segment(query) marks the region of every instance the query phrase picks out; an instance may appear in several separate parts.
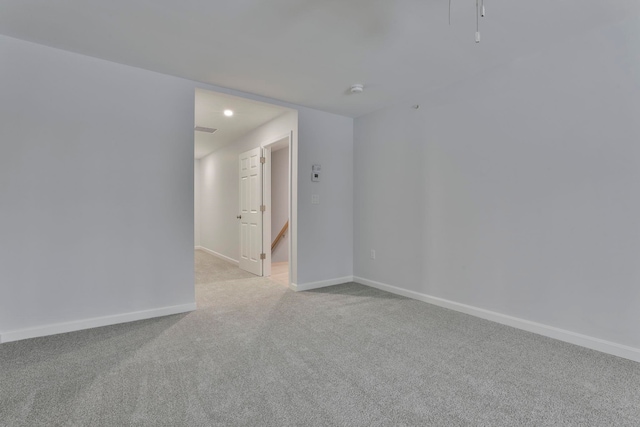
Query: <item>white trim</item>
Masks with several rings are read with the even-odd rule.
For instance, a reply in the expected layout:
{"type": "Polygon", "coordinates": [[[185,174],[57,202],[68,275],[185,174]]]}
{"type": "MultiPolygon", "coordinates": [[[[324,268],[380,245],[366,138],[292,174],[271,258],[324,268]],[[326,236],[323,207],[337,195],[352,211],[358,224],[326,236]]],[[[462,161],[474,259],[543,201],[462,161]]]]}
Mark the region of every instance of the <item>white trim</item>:
{"type": "Polygon", "coordinates": [[[87,329],[106,326],[170,315],[188,312],[196,310],[196,302],[187,304],[159,308],[109,316],[100,317],[49,325],[7,332],[0,334],[0,343],[4,343],[26,339],[46,336],[77,331],[87,329]]]}
{"type": "Polygon", "coordinates": [[[306,283],[302,284],[296,284],[290,281],[290,289],[291,289],[297,292],[301,291],[305,291],[315,289],[331,286],[353,282],[354,276],[345,276],[345,277],[315,282],[306,283]]]}
{"type": "Polygon", "coordinates": [[[297,262],[297,252],[298,246],[297,223],[298,201],[297,197],[298,189],[298,136],[299,116],[296,116],[296,124],[295,133],[292,129],[290,132],[289,147],[289,226],[288,240],[289,250],[289,282],[290,284],[297,280],[298,275],[297,262]]]}
{"type": "Polygon", "coordinates": [[[202,251],[210,254],[221,259],[239,266],[239,261],[226,256],[211,250],[205,247],[201,246],[197,246],[196,245],[195,250],[200,250],[202,251]]]}
{"type": "MultiPolygon", "coordinates": [[[[287,234],[287,241],[289,258],[288,263],[288,269],[289,287],[293,289],[293,269],[297,267],[297,257],[293,250],[293,246],[292,239],[297,239],[297,229],[295,228],[294,211],[297,210],[297,198],[294,194],[292,185],[293,179],[294,162],[292,153],[293,151],[293,130],[262,144],[267,162],[264,169],[265,177],[263,181],[263,199],[267,207],[263,221],[267,219],[267,225],[263,222],[263,245],[265,246],[266,262],[264,272],[264,276],[270,276],[272,259],[271,246],[272,240],[271,219],[272,209],[271,204],[272,200],[271,183],[271,168],[272,146],[286,139],[289,152],[288,165],[288,207],[289,231],[287,234]]],[[[297,168],[297,159],[294,166],[297,168]]]]}
{"type": "Polygon", "coordinates": [[[262,217],[262,251],[265,255],[265,259],[262,261],[263,267],[263,276],[267,277],[271,276],[271,271],[272,255],[271,246],[272,232],[271,228],[272,208],[272,197],[271,193],[272,185],[271,177],[272,169],[271,165],[272,157],[272,151],[270,146],[262,146],[262,156],[267,160],[263,166],[262,204],[266,207],[262,217]]]}
{"type": "Polygon", "coordinates": [[[550,326],[464,304],[404,289],[394,286],[359,277],[353,277],[355,282],[378,289],[463,313],[548,337],[605,353],[635,361],[640,363],[640,349],[573,332],[550,326]]]}
{"type": "Polygon", "coordinates": [[[268,147],[285,139],[289,139],[288,143],[289,143],[290,146],[290,142],[291,132],[287,132],[275,138],[273,138],[265,142],[261,143],[261,147],[266,148],[264,147],[268,147]]]}

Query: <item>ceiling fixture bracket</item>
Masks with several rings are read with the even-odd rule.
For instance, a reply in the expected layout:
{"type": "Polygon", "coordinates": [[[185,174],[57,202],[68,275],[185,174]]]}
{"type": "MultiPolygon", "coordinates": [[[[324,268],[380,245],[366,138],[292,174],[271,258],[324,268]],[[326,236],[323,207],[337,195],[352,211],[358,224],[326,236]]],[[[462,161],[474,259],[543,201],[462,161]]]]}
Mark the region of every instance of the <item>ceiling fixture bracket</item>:
{"type": "MultiPolygon", "coordinates": [[[[479,18],[482,17],[484,18],[486,13],[484,2],[484,0],[476,0],[476,21],[477,27],[476,25],[475,42],[480,43],[481,38],[479,28],[479,18]]],[[[449,0],[449,27],[451,24],[451,8],[452,0],[449,0]]]]}
{"type": "Polygon", "coordinates": [[[476,0],[476,14],[477,30],[475,36],[475,41],[476,43],[480,43],[479,19],[481,17],[485,17],[485,9],[484,0],[476,0]]]}

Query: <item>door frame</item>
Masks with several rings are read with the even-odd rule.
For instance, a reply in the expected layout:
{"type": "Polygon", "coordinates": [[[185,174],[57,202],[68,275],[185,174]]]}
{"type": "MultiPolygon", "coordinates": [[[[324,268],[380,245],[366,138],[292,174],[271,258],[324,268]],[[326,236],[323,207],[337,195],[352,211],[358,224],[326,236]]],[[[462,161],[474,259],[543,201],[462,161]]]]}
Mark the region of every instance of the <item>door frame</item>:
{"type": "Polygon", "coordinates": [[[266,255],[266,259],[263,262],[263,276],[271,276],[271,246],[272,242],[271,217],[271,181],[272,161],[271,156],[273,146],[281,143],[281,141],[286,140],[289,149],[288,170],[288,206],[289,228],[287,235],[287,242],[289,253],[289,260],[288,267],[289,271],[288,280],[288,286],[292,288],[294,266],[296,265],[297,259],[296,254],[293,248],[293,243],[297,238],[297,222],[293,214],[297,205],[294,189],[294,162],[295,158],[293,154],[293,131],[290,131],[278,137],[267,141],[261,144],[266,161],[263,168],[263,204],[267,205],[263,217],[263,251],[266,255]]]}

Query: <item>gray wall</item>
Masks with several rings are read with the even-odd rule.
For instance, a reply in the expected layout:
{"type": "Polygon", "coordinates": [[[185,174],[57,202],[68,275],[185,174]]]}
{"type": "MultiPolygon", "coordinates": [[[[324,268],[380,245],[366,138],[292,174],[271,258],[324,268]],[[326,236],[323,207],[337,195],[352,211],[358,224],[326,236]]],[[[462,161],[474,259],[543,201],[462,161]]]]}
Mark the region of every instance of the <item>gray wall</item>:
{"type": "Polygon", "coordinates": [[[417,94],[405,102],[355,120],[355,225],[354,268],[356,276],[626,345],[640,348],[640,191],[640,54],[640,26],[636,20],[599,30],[546,51],[502,67],[464,83],[424,96],[417,94]],[[370,249],[378,250],[376,260],[370,259],[370,249]],[[410,106],[420,103],[422,108],[415,110],[410,106]]]}
{"type": "Polygon", "coordinates": [[[193,240],[193,123],[194,87],[186,81],[0,36],[0,315],[0,333],[51,324],[194,303],[193,240]]]}
{"type": "MultiPolygon", "coordinates": [[[[271,227],[272,241],[274,240],[282,228],[288,220],[288,203],[289,149],[287,147],[272,152],[271,181],[271,227]]],[[[285,262],[289,260],[287,239],[288,233],[287,231],[281,241],[272,253],[272,262],[285,262]]]]}

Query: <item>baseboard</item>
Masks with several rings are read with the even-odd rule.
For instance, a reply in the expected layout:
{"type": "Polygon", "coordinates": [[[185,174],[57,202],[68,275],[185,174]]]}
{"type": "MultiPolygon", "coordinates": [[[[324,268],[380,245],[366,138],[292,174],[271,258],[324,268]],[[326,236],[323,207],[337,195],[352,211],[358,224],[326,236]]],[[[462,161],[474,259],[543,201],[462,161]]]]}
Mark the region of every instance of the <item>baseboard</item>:
{"type": "Polygon", "coordinates": [[[93,318],[70,322],[61,323],[7,332],[0,333],[0,343],[4,343],[32,338],[71,332],[87,329],[106,326],[135,321],[170,315],[188,312],[196,310],[196,304],[194,303],[165,307],[116,315],[93,318]]]}
{"type": "Polygon", "coordinates": [[[296,284],[292,282],[290,285],[291,289],[297,292],[301,291],[305,291],[341,284],[348,283],[353,281],[353,276],[345,276],[345,277],[320,281],[301,284],[296,284]]]}
{"type": "Polygon", "coordinates": [[[438,306],[467,314],[516,328],[587,348],[638,362],[640,362],[640,349],[569,331],[554,327],[514,317],[464,304],[420,293],[359,277],[354,277],[353,280],[358,283],[395,294],[418,300],[438,306]]]}
{"type": "Polygon", "coordinates": [[[203,251],[228,262],[232,263],[236,265],[239,265],[239,261],[226,256],[211,250],[205,247],[201,246],[196,246],[195,249],[203,251]]]}

